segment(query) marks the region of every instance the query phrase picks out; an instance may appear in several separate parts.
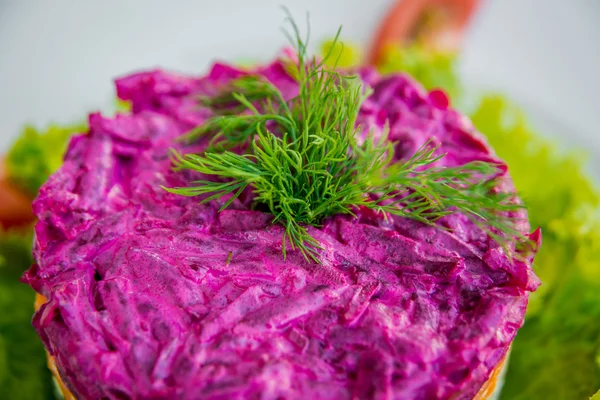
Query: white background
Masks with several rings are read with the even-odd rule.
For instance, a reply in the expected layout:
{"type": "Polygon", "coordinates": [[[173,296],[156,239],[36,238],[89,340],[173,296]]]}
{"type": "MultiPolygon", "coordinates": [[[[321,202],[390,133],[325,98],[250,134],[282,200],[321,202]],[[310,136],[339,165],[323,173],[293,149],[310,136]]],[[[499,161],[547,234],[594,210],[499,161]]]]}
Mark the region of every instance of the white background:
{"type": "MultiPolygon", "coordinates": [[[[280,4],[287,4],[298,20],[302,20],[306,11],[310,11],[312,32],[316,42],[333,34],[339,24],[343,25],[343,38],[349,42],[368,45],[375,27],[393,0],[306,0],[302,1],[268,0],[132,1],[0,0],[0,151],[4,151],[26,121],[42,127],[53,121],[62,123],[80,119],[89,111],[109,108],[113,97],[112,78],[136,70],[158,67],[199,74],[203,73],[214,59],[231,60],[250,59],[269,60],[285,43],[279,29],[284,19],[280,4]]],[[[592,154],[594,169],[600,172],[600,0],[487,0],[474,20],[465,43],[460,72],[470,86],[498,89],[510,95],[527,109],[538,126],[546,135],[558,137],[568,146],[586,147],[592,154]]]]}

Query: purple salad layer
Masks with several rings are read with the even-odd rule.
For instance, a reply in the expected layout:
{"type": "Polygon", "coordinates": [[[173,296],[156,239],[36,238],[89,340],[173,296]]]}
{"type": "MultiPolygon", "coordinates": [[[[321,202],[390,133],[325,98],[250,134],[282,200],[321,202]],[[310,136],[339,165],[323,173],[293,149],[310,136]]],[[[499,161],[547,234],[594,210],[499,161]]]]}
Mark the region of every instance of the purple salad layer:
{"type": "MultiPolygon", "coordinates": [[[[401,218],[386,218],[367,210],[358,210],[356,217],[335,216],[309,231],[324,247],[322,265],[307,262],[301,255],[292,251],[284,262],[281,251],[283,228],[270,223],[270,215],[252,210],[250,193],[219,214],[221,200],[199,205],[199,200],[167,193],[162,187],[187,186],[191,175],[170,170],[169,148],[193,151],[174,139],[210,116],[210,111],[198,107],[198,94],[212,94],[219,86],[247,72],[217,63],[205,78],[188,77],[157,71],[139,73],[117,80],[118,97],[132,101],[133,113],[109,118],[93,113],[89,118],[90,132],[72,139],[63,167],[43,186],[33,208],[37,217],[35,251],[36,262],[23,279],[49,300],[35,314],[33,322],[67,386],[78,399],[453,399],[472,398],[505,354],[523,321],[528,295],[539,283],[531,268],[531,258],[507,257],[499,246],[465,217],[456,213],[440,221],[449,231],[401,218]]],[[[362,107],[359,124],[379,135],[388,120],[391,140],[397,143],[397,159],[407,159],[430,138],[447,154],[437,165],[459,165],[474,160],[500,162],[468,120],[404,75],[381,77],[367,69],[360,74],[373,91],[362,107]]],[[[253,71],[272,81],[290,98],[298,89],[279,61],[253,71]]],[[[512,190],[512,184],[504,168],[499,190],[512,190]]],[[[526,234],[530,227],[523,220],[519,228],[526,234]]],[[[537,230],[531,237],[539,241],[537,230]]]]}

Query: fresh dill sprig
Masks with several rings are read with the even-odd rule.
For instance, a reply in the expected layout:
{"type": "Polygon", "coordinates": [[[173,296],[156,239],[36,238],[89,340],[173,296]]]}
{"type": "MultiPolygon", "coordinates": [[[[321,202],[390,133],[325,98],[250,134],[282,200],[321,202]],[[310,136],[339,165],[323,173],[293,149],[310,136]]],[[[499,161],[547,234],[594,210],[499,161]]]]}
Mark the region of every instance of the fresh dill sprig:
{"type": "Polygon", "coordinates": [[[320,243],[307,231],[307,226],[318,226],[327,217],[338,214],[352,214],[357,207],[366,207],[385,213],[414,219],[428,224],[453,212],[462,212],[498,241],[511,236],[523,237],[509,215],[521,207],[514,199],[514,194],[494,191],[498,165],[474,162],[458,167],[430,167],[444,155],[436,155],[436,148],[428,142],[411,158],[403,162],[394,162],[394,146],[387,139],[387,133],[377,140],[370,133],[362,144],[357,139],[359,128],[356,123],[362,102],[368,94],[357,77],[343,75],[333,67],[326,66],[331,52],[320,61],[307,55],[306,40],[302,40],[297,25],[288,17],[294,36],[288,36],[297,51],[298,60],[289,63],[289,72],[298,82],[298,95],[286,100],[280,90],[266,79],[256,76],[247,76],[234,81],[215,96],[201,99],[201,104],[213,110],[215,116],[183,137],[189,142],[212,133],[211,144],[203,154],[173,154],[175,169],[196,171],[208,178],[192,182],[190,187],[164,188],[170,192],[186,196],[207,196],[201,201],[208,202],[229,195],[221,209],[227,208],[247,188],[252,188],[255,202],[264,206],[275,216],[273,222],[284,225],[286,233],[282,240],[284,258],[288,240],[292,249],[299,249],[305,258],[319,262],[320,243]],[[232,151],[244,145],[246,151],[232,151]]]}

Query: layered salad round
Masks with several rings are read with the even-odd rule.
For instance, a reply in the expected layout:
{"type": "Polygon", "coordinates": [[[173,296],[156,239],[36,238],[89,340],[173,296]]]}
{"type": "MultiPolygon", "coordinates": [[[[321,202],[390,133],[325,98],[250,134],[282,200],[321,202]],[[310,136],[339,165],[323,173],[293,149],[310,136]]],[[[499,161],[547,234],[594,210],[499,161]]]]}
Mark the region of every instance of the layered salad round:
{"type": "MultiPolygon", "coordinates": [[[[109,118],[91,113],[88,133],[72,138],[62,167],[43,185],[33,207],[38,220],[35,230],[34,264],[23,279],[48,301],[36,311],[33,322],[66,387],[77,399],[470,399],[476,395],[503,358],[523,321],[529,293],[540,284],[531,268],[532,252],[511,254],[485,230],[461,213],[453,213],[429,224],[360,207],[351,215],[333,215],[308,231],[321,247],[319,264],[290,249],[282,258],[282,226],[273,222],[273,215],[253,206],[253,192],[244,193],[223,210],[226,199],[219,198],[200,204],[197,198],[180,196],[163,189],[188,185],[193,173],[173,170],[170,149],[201,152],[208,144],[204,140],[191,145],[176,139],[212,116],[210,110],[198,105],[198,96],[213,96],[218,88],[249,73],[263,77],[290,98],[298,93],[298,83],[280,60],[248,71],[217,63],[205,77],[190,77],[158,70],[133,74],[116,81],[118,96],[132,103],[132,111],[109,118]]],[[[362,104],[357,123],[376,136],[389,128],[386,140],[393,142],[397,161],[408,159],[430,141],[445,155],[435,167],[456,167],[475,160],[503,165],[468,119],[451,108],[443,91],[428,92],[408,76],[400,74],[381,77],[371,69],[363,69],[359,76],[373,91],[362,104]]],[[[539,230],[530,235],[525,211],[520,210],[513,216],[520,232],[539,244],[539,230]]],[[[514,191],[507,169],[502,167],[496,191],[514,191]]]]}

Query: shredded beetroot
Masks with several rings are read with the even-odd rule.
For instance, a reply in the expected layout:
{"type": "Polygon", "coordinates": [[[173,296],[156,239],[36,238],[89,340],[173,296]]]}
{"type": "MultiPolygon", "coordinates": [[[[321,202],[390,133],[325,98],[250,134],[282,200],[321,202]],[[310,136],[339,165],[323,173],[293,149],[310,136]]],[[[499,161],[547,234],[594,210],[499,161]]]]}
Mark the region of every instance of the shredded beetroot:
{"type": "MultiPolygon", "coordinates": [[[[322,228],[309,231],[324,247],[323,265],[311,264],[294,251],[284,260],[281,254],[282,227],[271,224],[271,216],[249,208],[251,195],[237,200],[229,210],[218,213],[220,202],[198,205],[198,200],[166,193],[160,186],[183,186],[193,177],[170,170],[169,148],[184,146],[173,139],[210,116],[196,104],[197,95],[214,93],[215,86],[244,73],[228,66],[216,65],[206,78],[192,78],[156,71],[136,74],[117,80],[119,97],[133,102],[134,114],[109,118],[91,114],[89,134],[72,139],[63,167],[46,182],[33,206],[37,217],[35,252],[37,263],[23,279],[50,300],[35,313],[34,324],[68,387],[78,399],[426,399],[471,398],[506,352],[523,321],[528,295],[540,283],[531,270],[531,260],[508,259],[491,239],[462,215],[451,215],[440,222],[454,233],[397,217],[387,220],[369,210],[361,210],[356,217],[340,216],[326,220],[322,228]]],[[[466,118],[449,108],[444,92],[426,93],[406,75],[380,78],[369,69],[360,73],[374,91],[362,108],[359,124],[378,135],[389,120],[389,140],[397,142],[397,157],[409,157],[431,138],[448,154],[439,165],[458,165],[474,160],[499,162],[466,118]]],[[[278,61],[256,71],[277,85],[289,98],[298,88],[278,61]]],[[[502,190],[513,190],[507,173],[502,179],[502,190]]]]}

